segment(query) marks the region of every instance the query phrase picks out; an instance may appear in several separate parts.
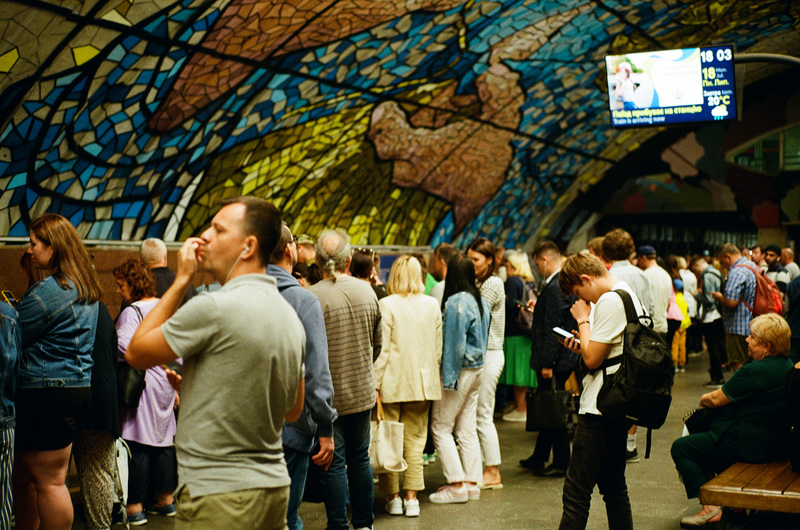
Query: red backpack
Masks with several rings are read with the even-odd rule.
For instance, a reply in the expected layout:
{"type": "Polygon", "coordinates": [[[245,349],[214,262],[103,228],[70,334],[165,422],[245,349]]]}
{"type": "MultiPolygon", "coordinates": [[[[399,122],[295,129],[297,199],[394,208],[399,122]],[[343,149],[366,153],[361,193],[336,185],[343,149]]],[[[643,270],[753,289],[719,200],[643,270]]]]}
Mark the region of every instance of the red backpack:
{"type": "Polygon", "coordinates": [[[757,284],[756,286],[753,306],[742,300],[746,307],[752,312],[754,317],[769,313],[776,313],[782,316],[784,309],[783,296],[776,284],[765,275],[764,271],[760,271],[746,264],[734,265],[734,267],[744,267],[752,271],[755,275],[757,284]]]}

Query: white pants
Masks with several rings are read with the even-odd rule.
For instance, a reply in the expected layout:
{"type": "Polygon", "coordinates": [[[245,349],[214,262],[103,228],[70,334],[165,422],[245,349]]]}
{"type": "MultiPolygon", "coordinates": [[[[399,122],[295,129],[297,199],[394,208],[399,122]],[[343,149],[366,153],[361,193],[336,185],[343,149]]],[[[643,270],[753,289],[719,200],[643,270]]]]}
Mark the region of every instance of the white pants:
{"type": "Polygon", "coordinates": [[[448,484],[465,481],[478,483],[482,476],[479,445],[476,427],[476,412],[483,368],[461,370],[457,391],[443,390],[442,399],[433,403],[431,432],[439,461],[448,484]],[[459,440],[457,449],[453,436],[453,431],[459,440]]]}
{"type": "Polygon", "coordinates": [[[496,387],[504,366],[505,357],[502,350],[487,350],[485,355],[482,379],[478,400],[477,411],[477,429],[484,466],[498,466],[501,462],[501,457],[498,437],[493,418],[496,398],[496,387]]]}

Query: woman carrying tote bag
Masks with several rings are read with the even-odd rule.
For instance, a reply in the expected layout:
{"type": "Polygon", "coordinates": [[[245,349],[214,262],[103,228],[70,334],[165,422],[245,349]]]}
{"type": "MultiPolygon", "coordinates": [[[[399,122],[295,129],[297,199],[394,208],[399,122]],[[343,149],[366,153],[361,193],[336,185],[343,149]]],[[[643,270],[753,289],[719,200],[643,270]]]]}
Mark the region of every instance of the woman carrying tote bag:
{"type": "Polygon", "coordinates": [[[387,496],[386,511],[391,515],[419,516],[417,492],[424,489],[422,454],[426,440],[430,402],[441,399],[442,389],[439,374],[442,352],[442,320],[437,301],[432,297],[425,295],[421,267],[417,259],[408,255],[397,258],[391,269],[387,286],[388,296],[379,301],[382,319],[383,348],[374,365],[377,397],[383,404],[384,420],[403,422],[404,427],[403,454],[408,466],[404,474],[405,499],[401,500],[399,493],[399,478],[397,473],[380,474],[379,486],[387,496]]]}

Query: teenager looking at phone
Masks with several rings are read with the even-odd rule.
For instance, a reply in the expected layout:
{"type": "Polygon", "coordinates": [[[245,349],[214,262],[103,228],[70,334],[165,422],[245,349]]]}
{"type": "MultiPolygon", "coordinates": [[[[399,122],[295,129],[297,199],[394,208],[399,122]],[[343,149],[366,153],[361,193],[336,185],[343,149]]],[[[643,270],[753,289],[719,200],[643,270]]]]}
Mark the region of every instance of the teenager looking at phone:
{"type": "MultiPolygon", "coordinates": [[[[560,288],[565,296],[576,295],[579,299],[572,306],[570,312],[578,324],[574,333],[580,340],[579,346],[574,338],[562,340],[562,344],[580,356],[589,371],[583,379],[583,391],[581,395],[577,429],[574,438],[572,457],[567,470],[563,493],[563,511],[560,528],[565,529],[585,528],[588,518],[593,487],[598,486],[606,504],[609,528],[628,529],[633,528],[631,508],[625,481],[627,421],[607,418],[597,410],[597,395],[603,383],[602,365],[605,360],[619,357],[623,352],[623,334],[627,321],[622,298],[612,290],[623,289],[629,293],[639,315],[644,314],[640,301],[629,286],[611,276],[600,261],[592,256],[577,254],[567,259],[559,275],[560,288]],[[592,311],[589,303],[595,303],[592,311]]],[[[607,373],[613,374],[620,368],[618,364],[607,368],[607,373]]]]}
{"type": "Polygon", "coordinates": [[[202,237],[189,237],[180,249],[176,280],[138,327],[124,356],[132,367],[143,369],[184,358],[184,376],[181,409],[175,442],[178,464],[176,528],[285,528],[290,481],[283,458],[281,430],[284,421],[297,421],[304,401],[302,363],[305,355],[305,336],[299,318],[278,291],[275,280],[265,274],[271,254],[277,244],[281,228],[280,212],[269,202],[247,196],[225,200],[202,237]],[[223,288],[194,298],[178,309],[196,271],[207,270],[223,288]]]}

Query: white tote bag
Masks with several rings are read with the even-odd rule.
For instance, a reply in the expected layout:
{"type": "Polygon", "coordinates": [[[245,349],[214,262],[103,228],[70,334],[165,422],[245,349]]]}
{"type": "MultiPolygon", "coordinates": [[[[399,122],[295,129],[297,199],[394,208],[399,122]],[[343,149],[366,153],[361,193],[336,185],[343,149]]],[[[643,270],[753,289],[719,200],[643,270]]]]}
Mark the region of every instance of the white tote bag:
{"type": "Polygon", "coordinates": [[[385,420],[381,401],[377,399],[377,421],[371,422],[371,433],[369,453],[371,466],[374,474],[401,472],[406,470],[407,464],[403,457],[403,445],[404,427],[403,423],[385,420]]]}

